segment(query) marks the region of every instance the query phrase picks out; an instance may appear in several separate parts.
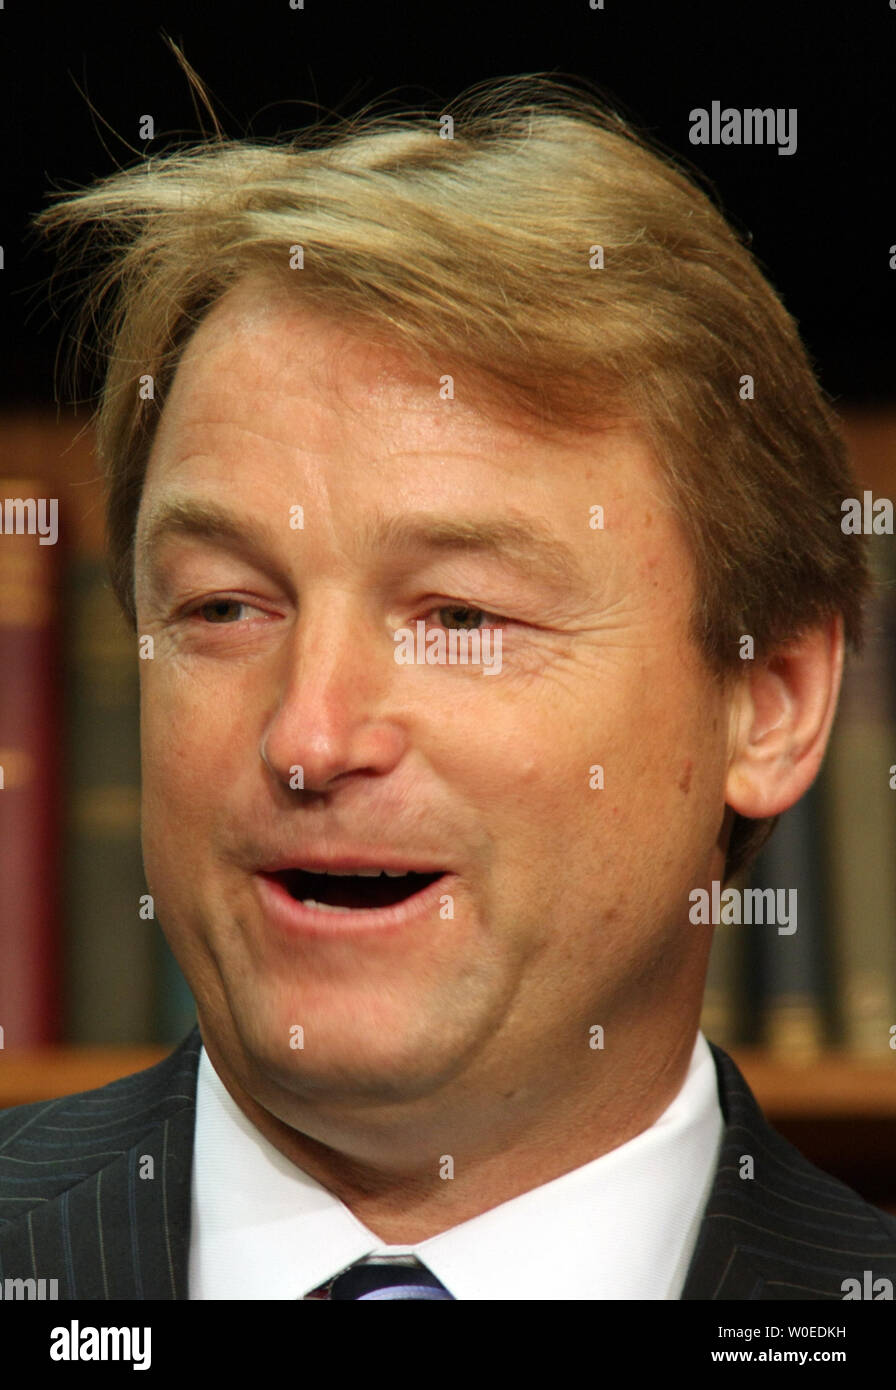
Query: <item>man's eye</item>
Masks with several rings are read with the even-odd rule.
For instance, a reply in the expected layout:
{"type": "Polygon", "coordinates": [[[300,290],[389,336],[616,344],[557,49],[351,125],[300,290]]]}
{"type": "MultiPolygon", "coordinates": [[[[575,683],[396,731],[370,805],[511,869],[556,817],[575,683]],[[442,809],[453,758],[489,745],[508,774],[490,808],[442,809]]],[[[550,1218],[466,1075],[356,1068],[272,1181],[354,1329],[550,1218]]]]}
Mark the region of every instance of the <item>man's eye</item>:
{"type": "Polygon", "coordinates": [[[223,598],[209,601],[199,606],[193,610],[193,616],[201,616],[203,620],[211,624],[226,624],[232,620],[232,610],[243,610],[249,608],[249,605],[241,601],[223,598]]]}
{"type": "Polygon", "coordinates": [[[445,628],[455,628],[473,630],[481,626],[490,626],[495,624],[489,623],[482,623],[482,619],[497,619],[498,615],[471,606],[455,604],[443,606],[432,611],[445,628]]]}

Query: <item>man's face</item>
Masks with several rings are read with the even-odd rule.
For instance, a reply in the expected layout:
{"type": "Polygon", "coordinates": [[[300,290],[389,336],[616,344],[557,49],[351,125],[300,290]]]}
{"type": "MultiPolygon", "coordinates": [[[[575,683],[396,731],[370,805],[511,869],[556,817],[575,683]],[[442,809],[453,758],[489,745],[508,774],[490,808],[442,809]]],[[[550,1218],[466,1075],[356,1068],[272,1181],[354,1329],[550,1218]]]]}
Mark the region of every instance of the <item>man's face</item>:
{"type": "Polygon", "coordinates": [[[220,303],[192,338],[173,382],[150,457],[138,518],[137,630],[154,638],[154,657],[141,662],[145,866],[157,913],[197,997],[205,1042],[285,1120],[307,1104],[399,1102],[466,1085],[547,1087],[594,1064],[589,1031],[657,1027],[668,1010],[696,1012],[706,940],[687,920],[688,891],[719,871],[727,729],[722,701],[687,636],[694,577],[686,541],[666,505],[654,462],[636,434],[620,429],[549,442],[479,411],[453,362],[455,399],[441,399],[439,382],[352,330],[246,283],[220,303]],[[501,666],[398,663],[394,633],[421,620],[428,632],[453,626],[501,628],[501,666]],[[402,907],[371,909],[372,902],[408,893],[417,881],[300,877],[327,866],[338,870],[423,869],[443,876],[402,907]],[[173,504],[226,512],[233,533],[163,523],[173,504]],[[297,905],[291,897],[357,905],[346,913],[297,905]]]}

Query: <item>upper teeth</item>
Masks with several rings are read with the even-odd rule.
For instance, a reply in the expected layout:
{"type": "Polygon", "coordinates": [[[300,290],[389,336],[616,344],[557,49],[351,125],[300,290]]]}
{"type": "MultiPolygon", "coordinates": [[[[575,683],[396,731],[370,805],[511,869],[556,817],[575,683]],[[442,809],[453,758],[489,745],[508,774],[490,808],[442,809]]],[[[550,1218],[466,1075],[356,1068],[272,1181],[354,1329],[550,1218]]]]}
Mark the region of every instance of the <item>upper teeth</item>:
{"type": "Polygon", "coordinates": [[[394,877],[407,876],[410,871],[393,871],[376,868],[371,868],[354,871],[349,871],[321,870],[317,872],[332,876],[355,876],[374,877],[379,876],[385,873],[388,877],[394,877]]]}

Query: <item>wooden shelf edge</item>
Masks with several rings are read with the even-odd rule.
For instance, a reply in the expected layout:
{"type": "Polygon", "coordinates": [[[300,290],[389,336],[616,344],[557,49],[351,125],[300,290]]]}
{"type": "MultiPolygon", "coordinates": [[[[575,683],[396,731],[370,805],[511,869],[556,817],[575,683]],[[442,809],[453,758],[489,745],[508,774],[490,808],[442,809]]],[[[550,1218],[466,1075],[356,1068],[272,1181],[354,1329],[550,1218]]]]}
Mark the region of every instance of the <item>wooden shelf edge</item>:
{"type": "Polygon", "coordinates": [[[890,1051],[878,1058],[858,1057],[842,1051],[825,1051],[814,1057],[792,1060],[755,1049],[732,1049],[731,1054],[768,1118],[846,1120],[853,1118],[896,1119],[896,1051],[890,1051]]]}
{"type": "MultiPolygon", "coordinates": [[[[878,1060],[858,1058],[842,1052],[827,1051],[812,1059],[789,1061],[760,1050],[735,1048],[730,1052],[770,1120],[777,1118],[848,1119],[858,1117],[896,1120],[896,1050],[878,1060]]],[[[173,1048],[160,1045],[133,1047],[67,1047],[0,1051],[0,1108],[63,1096],[95,1088],[153,1065],[169,1054],[173,1048]]]]}
{"type": "Polygon", "coordinates": [[[0,1108],[56,1098],[99,1087],[154,1065],[172,1051],[173,1047],[158,1046],[126,1047],[64,1047],[0,1051],[0,1108]]]}

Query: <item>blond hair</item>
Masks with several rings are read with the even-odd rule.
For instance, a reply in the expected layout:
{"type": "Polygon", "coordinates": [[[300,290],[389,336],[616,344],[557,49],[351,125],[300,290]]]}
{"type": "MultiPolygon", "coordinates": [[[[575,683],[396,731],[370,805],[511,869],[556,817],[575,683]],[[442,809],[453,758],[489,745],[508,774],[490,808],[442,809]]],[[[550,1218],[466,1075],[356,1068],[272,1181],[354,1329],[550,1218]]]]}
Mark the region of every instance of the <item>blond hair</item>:
{"type": "MultiPolygon", "coordinates": [[[[791,317],[741,241],[695,181],[586,91],[539,74],[481,84],[438,112],[372,113],[312,126],[286,141],[252,142],[214,136],[119,171],[86,189],[61,195],[35,221],[42,232],[61,235],[63,257],[95,259],[75,351],[96,331],[105,372],[96,413],[98,448],[108,479],[108,535],[113,586],[133,624],[133,534],[146,463],[161,406],[184,344],[210,306],[247,274],[264,271],[281,293],[353,319],[442,372],[447,362],[483,385],[494,405],[520,408],[536,428],[573,427],[621,416],[637,420],[656,453],[673,506],[690,540],[697,572],[692,637],[714,676],[726,682],[743,672],[739,640],[748,633],[759,661],[785,642],[839,612],[850,647],[862,646],[862,603],[870,585],[863,538],[842,534],[840,503],[856,488],[834,414],[823,396],[791,317]],[[155,400],[140,399],[137,380],[148,373],[154,378],[155,400]]],[[[725,878],[747,864],[775,824],[734,817],[725,878]]]]}

